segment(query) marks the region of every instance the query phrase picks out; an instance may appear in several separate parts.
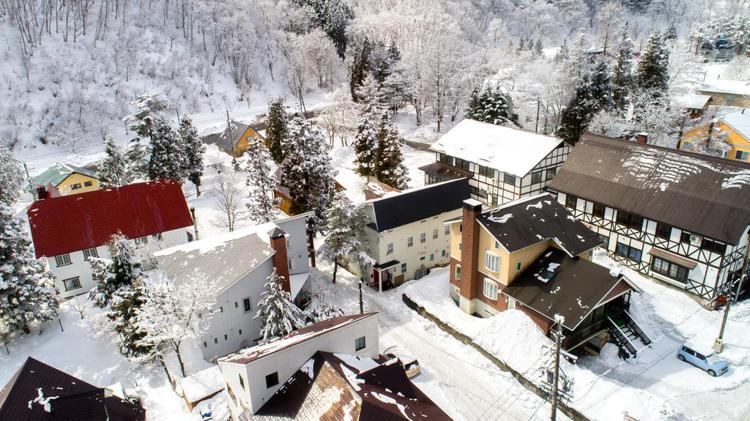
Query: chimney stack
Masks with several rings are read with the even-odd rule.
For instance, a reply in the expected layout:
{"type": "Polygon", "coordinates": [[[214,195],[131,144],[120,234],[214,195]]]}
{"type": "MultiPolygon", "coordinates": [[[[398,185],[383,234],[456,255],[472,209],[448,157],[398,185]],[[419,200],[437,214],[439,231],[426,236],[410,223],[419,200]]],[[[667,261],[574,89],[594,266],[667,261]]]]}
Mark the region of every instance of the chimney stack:
{"type": "Polygon", "coordinates": [[[482,203],[473,199],[468,199],[463,202],[462,217],[461,250],[461,266],[460,293],[460,300],[459,305],[464,312],[471,314],[475,313],[475,305],[474,300],[478,297],[479,283],[478,279],[479,275],[477,268],[479,259],[479,226],[477,220],[482,211],[482,203]]]}
{"type": "Polygon", "coordinates": [[[286,233],[277,226],[270,235],[270,247],[275,250],[275,252],[272,258],[272,262],[277,274],[282,280],[282,288],[291,294],[289,267],[288,266],[288,258],[286,240],[286,233]]]}
{"type": "Polygon", "coordinates": [[[637,134],[637,143],[641,144],[645,144],[644,145],[648,143],[648,134],[642,132],[637,134]]]}
{"type": "Polygon", "coordinates": [[[49,196],[48,192],[44,186],[40,185],[36,187],[37,197],[37,199],[40,200],[47,199],[49,196]]]}

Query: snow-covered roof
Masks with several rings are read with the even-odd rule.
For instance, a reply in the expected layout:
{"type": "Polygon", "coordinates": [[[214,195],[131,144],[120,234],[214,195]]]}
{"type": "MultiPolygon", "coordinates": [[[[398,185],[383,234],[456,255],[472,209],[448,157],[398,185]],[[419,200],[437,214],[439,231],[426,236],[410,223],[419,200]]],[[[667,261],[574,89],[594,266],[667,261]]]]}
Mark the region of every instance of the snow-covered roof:
{"type": "Polygon", "coordinates": [[[93,178],[98,179],[97,174],[88,168],[57,162],[40,174],[34,177],[33,182],[34,186],[40,186],[38,185],[46,186],[49,184],[56,186],[72,174],[77,173],[93,178]]]}
{"type": "Polygon", "coordinates": [[[224,379],[218,366],[213,365],[210,367],[200,371],[192,375],[180,379],[180,384],[182,388],[185,398],[188,402],[195,403],[207,398],[215,394],[224,389],[224,379]]]}
{"type": "Polygon", "coordinates": [[[676,97],[676,102],[686,108],[691,109],[703,109],[711,98],[710,95],[704,95],[700,94],[690,93],[677,98],[676,97]]]}
{"type": "Polygon", "coordinates": [[[727,94],[746,95],[750,95],[750,82],[746,81],[729,80],[715,79],[717,80],[706,81],[699,84],[697,90],[701,92],[720,93],[727,94]]]}
{"type": "Polygon", "coordinates": [[[468,119],[464,119],[431,146],[431,150],[496,169],[496,170],[521,177],[527,174],[552,151],[561,144],[562,140],[552,137],[468,119]]]}
{"type": "Polygon", "coordinates": [[[270,246],[268,233],[277,228],[275,224],[269,223],[247,228],[162,250],[154,254],[157,260],[159,269],[170,278],[177,282],[193,274],[197,274],[216,281],[220,292],[230,286],[258,265],[274,254],[274,250],[270,246]]]}
{"type": "Polygon", "coordinates": [[[732,113],[725,116],[722,119],[725,123],[732,127],[735,131],[746,139],[750,141],[750,111],[745,112],[744,110],[738,112],[732,113]]]}

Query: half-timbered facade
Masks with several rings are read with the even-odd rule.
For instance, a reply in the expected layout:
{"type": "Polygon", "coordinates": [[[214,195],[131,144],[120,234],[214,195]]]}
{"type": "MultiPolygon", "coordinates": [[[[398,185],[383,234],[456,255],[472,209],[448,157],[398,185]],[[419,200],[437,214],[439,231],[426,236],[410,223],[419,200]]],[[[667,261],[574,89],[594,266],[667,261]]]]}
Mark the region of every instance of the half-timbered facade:
{"type": "Polygon", "coordinates": [[[432,184],[458,178],[469,178],[472,198],[491,206],[506,203],[520,198],[533,196],[542,192],[552,179],[569,154],[570,146],[556,138],[491,124],[464,119],[429,148],[436,153],[436,161],[420,168],[425,174],[425,184],[432,184]]]}
{"type": "Polygon", "coordinates": [[[629,267],[697,295],[712,303],[737,280],[747,256],[748,228],[750,221],[750,166],[742,163],[670,149],[585,134],[548,189],[557,193],[557,200],[601,237],[608,252],[618,261],[629,267]]]}

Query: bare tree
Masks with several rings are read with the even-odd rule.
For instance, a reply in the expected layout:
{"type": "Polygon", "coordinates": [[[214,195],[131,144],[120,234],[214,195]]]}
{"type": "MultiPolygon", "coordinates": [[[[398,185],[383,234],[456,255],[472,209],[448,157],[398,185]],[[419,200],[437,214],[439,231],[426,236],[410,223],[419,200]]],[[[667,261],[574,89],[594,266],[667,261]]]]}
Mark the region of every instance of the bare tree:
{"type": "Polygon", "coordinates": [[[218,206],[221,213],[218,219],[217,224],[231,232],[235,229],[237,221],[243,217],[243,208],[241,203],[242,193],[237,183],[242,183],[243,181],[235,171],[227,171],[218,176],[216,188],[218,195],[218,206]]]}

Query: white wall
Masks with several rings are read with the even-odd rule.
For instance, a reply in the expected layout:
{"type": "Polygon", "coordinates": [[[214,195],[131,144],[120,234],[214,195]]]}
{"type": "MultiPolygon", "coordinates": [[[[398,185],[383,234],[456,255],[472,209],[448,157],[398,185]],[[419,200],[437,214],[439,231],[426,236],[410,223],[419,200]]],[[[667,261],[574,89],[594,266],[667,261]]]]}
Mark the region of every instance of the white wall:
{"type": "Polygon", "coordinates": [[[236,405],[230,397],[229,404],[232,415],[235,420],[242,411],[240,405],[250,409],[253,413],[257,412],[268,399],[317,351],[322,351],[374,358],[378,355],[379,343],[377,320],[377,314],[345,325],[321,335],[260,358],[245,365],[231,362],[218,362],[226,384],[241,403],[236,405]],[[278,373],[279,384],[270,388],[266,388],[265,377],[274,372],[278,373]],[[359,351],[355,351],[355,339],[364,335],[366,339],[366,347],[359,351]],[[245,387],[240,386],[239,376],[242,376],[245,387]]]}
{"type": "Polygon", "coordinates": [[[306,220],[306,216],[300,215],[299,216],[273,222],[289,235],[286,237],[287,245],[287,258],[292,261],[292,266],[290,270],[290,275],[305,273],[310,271],[309,261],[309,255],[307,247],[306,220]]]}

